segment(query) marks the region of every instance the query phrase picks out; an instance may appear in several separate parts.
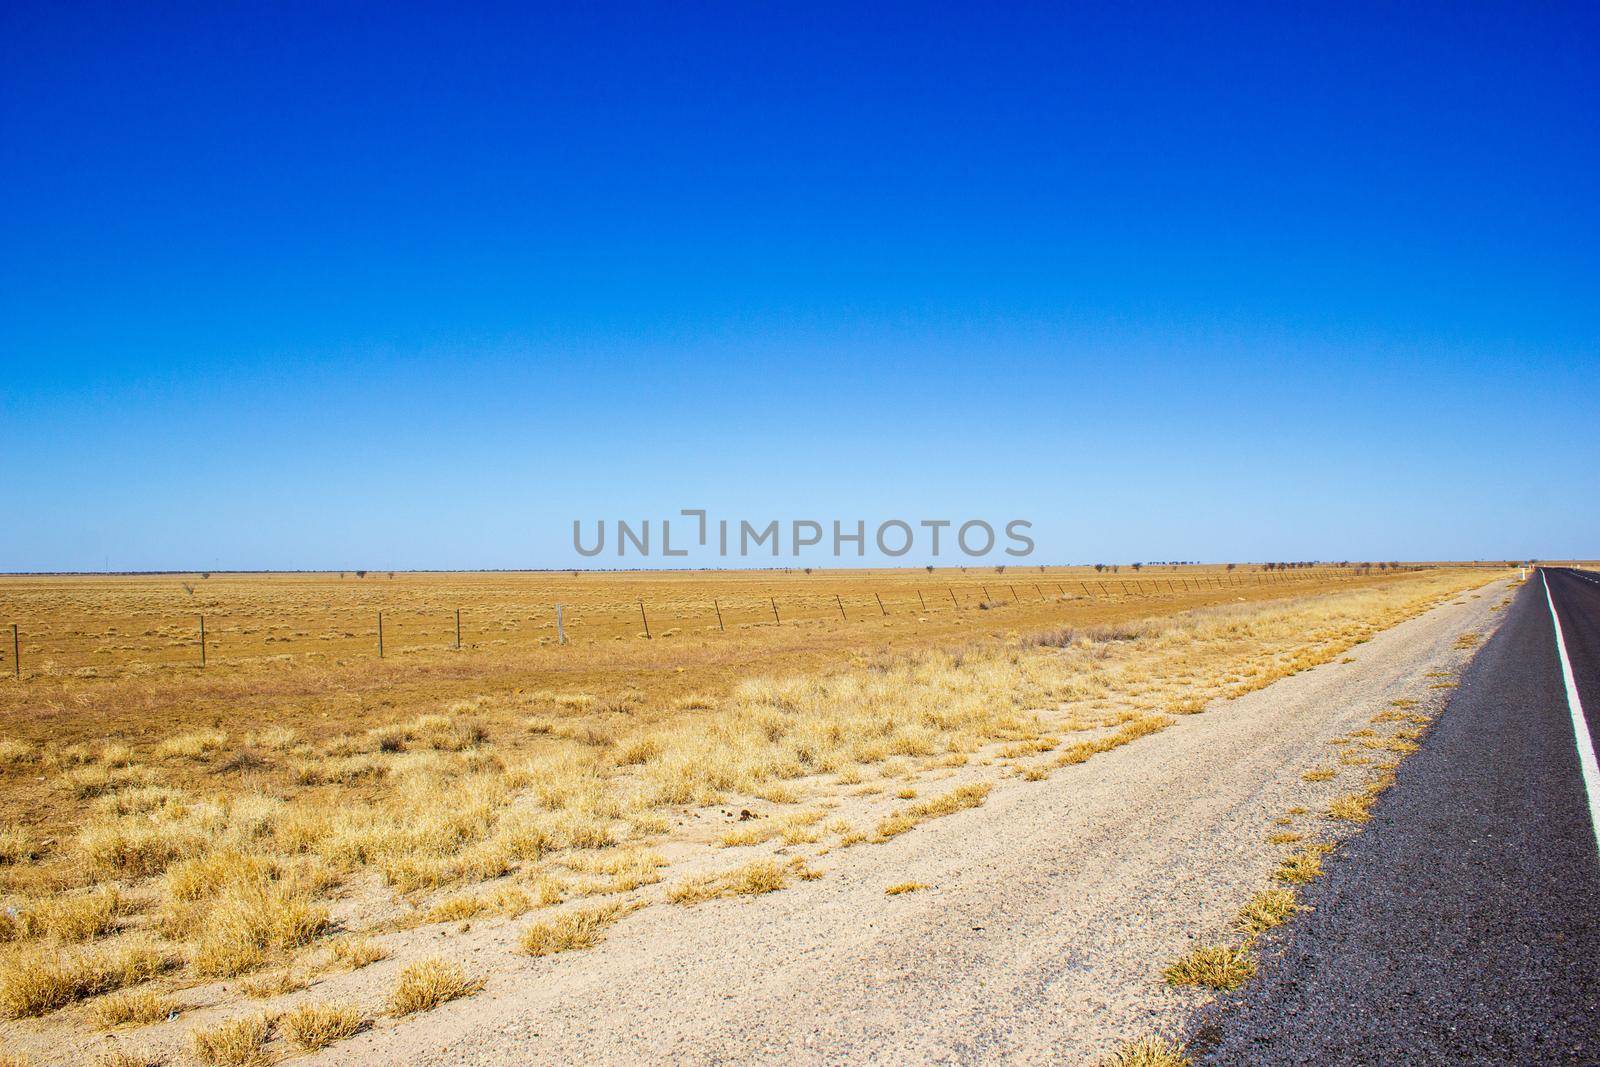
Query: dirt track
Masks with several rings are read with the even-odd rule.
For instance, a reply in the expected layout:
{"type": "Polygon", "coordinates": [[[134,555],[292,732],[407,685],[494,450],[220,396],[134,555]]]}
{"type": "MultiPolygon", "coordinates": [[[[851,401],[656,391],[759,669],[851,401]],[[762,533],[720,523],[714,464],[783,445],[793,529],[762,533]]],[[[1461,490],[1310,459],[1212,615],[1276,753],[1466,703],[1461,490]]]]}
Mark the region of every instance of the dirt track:
{"type": "Polygon", "coordinates": [[[1199,997],[1163,986],[1159,969],[1198,940],[1224,939],[1236,909],[1268,880],[1284,849],[1265,842],[1275,819],[1299,804],[1310,810],[1295,828],[1319,833],[1327,800],[1354,788],[1356,770],[1329,782],[1305,784],[1301,772],[1333,762],[1329,739],[1363,726],[1396,697],[1440,703],[1427,672],[1457,670],[1472,654],[1452,647],[1458,634],[1493,629],[1499,583],[1387,631],[1351,652],[1353,662],[1328,664],[1180,721],[1169,729],[1032,784],[1009,779],[983,807],[936,821],[884,844],[833,852],[821,861],[829,876],[767,897],[645,910],[613,928],[603,949],[526,961],[513,972],[496,974],[484,994],[342,1044],[313,1062],[499,1064],[539,1062],[966,1061],[1094,1061],[1130,1037],[1154,1029],[1175,1030],[1199,997]],[[928,890],[886,898],[885,887],[908,879],[929,884],[928,890]]]}

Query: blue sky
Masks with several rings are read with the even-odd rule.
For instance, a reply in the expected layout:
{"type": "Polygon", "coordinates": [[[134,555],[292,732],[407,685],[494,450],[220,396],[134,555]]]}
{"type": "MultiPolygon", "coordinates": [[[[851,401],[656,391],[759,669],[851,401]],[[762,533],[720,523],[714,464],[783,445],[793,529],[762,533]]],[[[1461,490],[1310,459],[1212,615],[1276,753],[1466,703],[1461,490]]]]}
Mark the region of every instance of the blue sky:
{"type": "Polygon", "coordinates": [[[1600,15],[1594,5],[1097,6],[611,6],[327,6],[9,5],[0,26],[0,462],[0,570],[510,567],[571,563],[571,520],[658,518],[694,506],[731,518],[1030,518],[1041,560],[1564,557],[1600,554],[1600,197],[1600,15]]]}

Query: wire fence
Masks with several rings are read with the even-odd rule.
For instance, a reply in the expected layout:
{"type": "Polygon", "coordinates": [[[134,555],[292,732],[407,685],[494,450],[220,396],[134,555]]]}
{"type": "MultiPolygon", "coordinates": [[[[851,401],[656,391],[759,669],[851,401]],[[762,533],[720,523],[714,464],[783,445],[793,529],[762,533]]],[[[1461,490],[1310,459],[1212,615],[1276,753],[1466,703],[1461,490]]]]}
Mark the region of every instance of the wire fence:
{"type": "Polygon", "coordinates": [[[1015,607],[1204,596],[1238,590],[1375,576],[1370,570],[1320,568],[1307,572],[1281,571],[1160,575],[996,576],[992,580],[895,584],[824,593],[804,593],[787,589],[770,593],[697,596],[676,595],[605,602],[498,603],[477,611],[472,604],[444,607],[387,605],[370,609],[329,605],[317,612],[302,606],[286,617],[270,606],[221,608],[184,615],[127,615],[93,629],[83,620],[71,624],[45,619],[12,621],[0,651],[0,676],[15,679],[77,673],[99,675],[124,667],[208,667],[287,657],[345,660],[364,657],[386,659],[424,652],[479,651],[568,645],[606,640],[658,639],[686,632],[710,636],[760,627],[852,625],[910,615],[927,617],[969,614],[978,621],[1015,607]]]}

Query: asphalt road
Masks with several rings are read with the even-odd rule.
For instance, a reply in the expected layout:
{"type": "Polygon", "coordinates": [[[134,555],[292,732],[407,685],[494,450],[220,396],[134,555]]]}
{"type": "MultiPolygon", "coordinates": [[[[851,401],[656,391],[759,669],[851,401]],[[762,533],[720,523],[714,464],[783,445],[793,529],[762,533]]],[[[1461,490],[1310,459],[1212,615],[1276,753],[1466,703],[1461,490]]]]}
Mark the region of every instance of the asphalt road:
{"type": "MultiPolygon", "coordinates": [[[[1205,1014],[1191,1034],[1191,1051],[1206,1064],[1600,1064],[1600,859],[1545,585],[1532,578],[1516,594],[1503,624],[1468,668],[1447,709],[1376,809],[1373,822],[1335,857],[1305,900],[1311,905],[1264,952],[1260,978],[1205,1014]]],[[[1590,730],[1600,721],[1600,574],[1551,569],[1545,572],[1590,730]]]]}

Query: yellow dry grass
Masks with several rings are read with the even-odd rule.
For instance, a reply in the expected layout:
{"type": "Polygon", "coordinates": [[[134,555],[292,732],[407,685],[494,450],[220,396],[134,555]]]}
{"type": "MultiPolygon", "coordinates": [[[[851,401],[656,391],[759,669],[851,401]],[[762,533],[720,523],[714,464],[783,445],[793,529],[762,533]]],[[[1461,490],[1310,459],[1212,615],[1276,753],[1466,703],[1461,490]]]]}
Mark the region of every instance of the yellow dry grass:
{"type": "Polygon", "coordinates": [[[1106,1067],[1190,1067],[1192,1060],[1187,1054],[1182,1044],[1160,1035],[1146,1035],[1123,1044],[1106,1062],[1106,1067]]]}
{"type": "MultiPolygon", "coordinates": [[[[1384,627],[1497,575],[1457,569],[1341,580],[1322,574],[1226,584],[1225,571],[1140,574],[1146,597],[1110,586],[1120,579],[1060,570],[1015,581],[1019,593],[934,611],[935,585],[972,586],[977,576],[913,572],[536,576],[215,576],[182,593],[171,579],[0,579],[0,608],[31,622],[23,657],[38,668],[22,681],[0,681],[0,1013],[36,1016],[175,968],[181,984],[229,979],[226,996],[281,996],[319,970],[360,968],[385,953],[372,939],[422,923],[514,915],[589,896],[601,907],[759,895],[817,874],[802,858],[755,857],[715,870],[716,847],[805,851],[892,838],[921,823],[981,804],[1001,771],[1037,779],[1169,727],[1172,716],[1335,658],[1384,627]],[[208,612],[208,666],[131,663],[149,647],[178,640],[186,621],[151,622],[175,604],[208,612]],[[458,600],[469,607],[462,651],[435,644],[423,607],[458,600]],[[642,596],[662,622],[648,642],[600,609],[642,596]],[[358,618],[382,606],[389,659],[368,654],[358,618]],[[559,598],[567,607],[571,644],[554,645],[538,612],[559,598]],[[90,667],[49,659],[49,640],[91,642],[90,667]],[[703,834],[693,813],[721,806],[752,817],[703,834]],[[860,830],[826,813],[844,799],[865,808],[860,830]],[[669,844],[701,865],[677,874],[655,846],[669,844]],[[782,625],[753,611],[757,593],[779,598],[782,625]],[[711,596],[722,602],[725,630],[696,614],[711,596]],[[868,587],[882,594],[889,613],[857,611],[868,587]],[[335,896],[355,900],[334,938],[335,896]]],[[[404,1004],[423,1004],[450,984],[436,962],[410,960],[404,1004]]]]}
{"type": "Polygon", "coordinates": [[[272,1033],[273,1018],[265,1014],[253,1014],[232,1019],[194,1031],[192,1040],[195,1056],[203,1063],[220,1067],[251,1067],[269,1062],[265,1046],[272,1033]]]}
{"type": "Polygon", "coordinates": [[[525,928],[518,943],[524,953],[537,957],[575,949],[589,948],[601,942],[605,928],[618,920],[628,910],[618,902],[605,905],[578,907],[535,922],[525,928]]]}
{"type": "Polygon", "coordinates": [[[448,1001],[472,994],[482,987],[482,981],[468,976],[458,965],[436,958],[430,958],[413,963],[403,970],[390,997],[390,1009],[395,1016],[404,1016],[430,1010],[448,1001]]]}
{"type": "Polygon", "coordinates": [[[151,989],[136,989],[101,998],[94,1002],[91,1015],[97,1025],[108,1028],[112,1027],[145,1025],[174,1017],[180,1010],[178,1004],[168,996],[151,989]]]}
{"type": "Polygon", "coordinates": [[[311,1051],[324,1048],[336,1041],[352,1036],[363,1028],[365,1021],[360,1011],[355,1005],[346,1003],[328,1003],[324,1004],[305,1004],[283,1014],[276,1022],[286,1037],[301,1050],[311,1051]]]}
{"type": "Polygon", "coordinates": [[[1233,990],[1254,976],[1256,966],[1254,957],[1247,945],[1204,945],[1198,946],[1170,965],[1162,973],[1168,985],[1179,986],[1197,985],[1219,990],[1233,990]]]}
{"type": "Polygon", "coordinates": [[[1259,892],[1242,907],[1234,924],[1249,937],[1253,938],[1284,923],[1298,908],[1294,890],[1275,888],[1259,892]]]}

